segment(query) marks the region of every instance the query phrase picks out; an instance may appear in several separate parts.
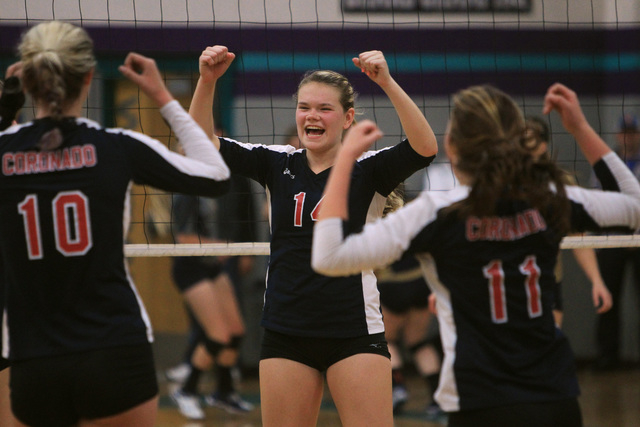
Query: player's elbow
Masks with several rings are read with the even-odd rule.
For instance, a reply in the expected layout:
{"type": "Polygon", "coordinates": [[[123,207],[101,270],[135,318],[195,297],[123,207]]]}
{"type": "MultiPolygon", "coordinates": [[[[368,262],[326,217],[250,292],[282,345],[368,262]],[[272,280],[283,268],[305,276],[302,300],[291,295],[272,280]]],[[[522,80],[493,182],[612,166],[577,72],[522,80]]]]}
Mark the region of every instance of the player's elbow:
{"type": "Polygon", "coordinates": [[[330,253],[326,253],[322,251],[313,251],[311,265],[314,271],[325,276],[334,277],[343,276],[348,274],[342,272],[339,265],[337,264],[335,256],[330,253]]]}
{"type": "Polygon", "coordinates": [[[324,249],[312,250],[311,266],[314,271],[325,276],[334,277],[348,276],[359,273],[360,269],[354,269],[354,267],[350,261],[351,258],[344,253],[339,247],[334,247],[331,249],[326,248],[324,249]]]}
{"type": "Polygon", "coordinates": [[[357,273],[357,271],[352,271],[351,258],[347,256],[348,250],[344,245],[343,234],[341,230],[342,222],[341,218],[330,218],[319,221],[315,226],[312,245],[311,264],[312,269],[318,273],[329,277],[345,276],[357,273]]]}

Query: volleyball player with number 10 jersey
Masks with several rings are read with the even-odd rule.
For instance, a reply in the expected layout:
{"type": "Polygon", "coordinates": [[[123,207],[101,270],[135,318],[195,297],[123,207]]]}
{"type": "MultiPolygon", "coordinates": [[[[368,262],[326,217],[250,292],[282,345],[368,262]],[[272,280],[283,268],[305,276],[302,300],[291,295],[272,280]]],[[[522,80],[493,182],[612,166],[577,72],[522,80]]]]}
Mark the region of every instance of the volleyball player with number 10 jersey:
{"type": "Polygon", "coordinates": [[[154,426],[158,389],[151,347],[152,331],[148,316],[127,270],[123,249],[129,215],[129,189],[133,183],[146,184],[169,191],[216,196],[228,191],[229,170],[205,133],[168,92],[153,60],[131,52],[119,70],[155,102],[184,147],[186,157],[168,150],[162,143],[137,132],[120,129],[107,129],[81,116],[95,67],[92,41],[83,29],[67,23],[53,21],[37,25],[25,33],[19,47],[22,64],[22,81],[36,108],[36,119],[30,122],[14,126],[0,134],[0,156],[3,162],[0,177],[0,253],[3,261],[5,305],[4,323],[8,328],[8,343],[2,350],[11,362],[12,410],[21,423],[33,426],[59,426],[95,424],[117,426],[154,426]]]}

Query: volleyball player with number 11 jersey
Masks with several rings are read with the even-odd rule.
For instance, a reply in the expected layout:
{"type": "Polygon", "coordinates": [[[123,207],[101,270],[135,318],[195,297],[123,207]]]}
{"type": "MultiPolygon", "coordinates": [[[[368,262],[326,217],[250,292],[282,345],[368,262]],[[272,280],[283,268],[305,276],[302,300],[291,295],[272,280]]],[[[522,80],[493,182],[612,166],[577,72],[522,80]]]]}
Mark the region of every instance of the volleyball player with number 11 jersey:
{"type": "Polygon", "coordinates": [[[460,186],[448,192],[423,192],[413,201],[356,234],[346,235],[342,223],[349,218],[347,191],[354,161],[380,135],[374,123],[363,123],[346,138],[329,180],[314,235],[312,265],[319,273],[340,276],[390,264],[404,254],[417,256],[431,289],[436,295],[440,333],[445,355],[436,400],[449,415],[449,427],[503,426],[572,427],[583,425],[577,397],[579,393],[575,364],[568,340],[556,326],[553,313],[555,269],[561,239],[571,231],[600,230],[619,226],[631,231],[640,228],[640,186],[629,170],[587,123],[574,92],[559,83],[551,86],[545,98],[545,113],[557,109],[567,130],[574,136],[587,161],[620,192],[606,192],[565,185],[564,174],[551,159],[534,159],[521,110],[507,94],[490,86],[477,86],[459,91],[453,98],[453,107],[444,143],[460,186]]]}

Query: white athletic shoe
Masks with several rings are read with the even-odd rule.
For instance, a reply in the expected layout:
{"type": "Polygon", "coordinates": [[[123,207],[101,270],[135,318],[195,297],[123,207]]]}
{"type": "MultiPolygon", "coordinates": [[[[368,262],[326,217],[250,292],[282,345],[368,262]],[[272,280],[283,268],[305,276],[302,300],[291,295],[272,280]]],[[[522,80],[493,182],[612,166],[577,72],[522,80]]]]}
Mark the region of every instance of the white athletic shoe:
{"type": "Polygon", "coordinates": [[[170,395],[172,399],[176,404],[181,414],[187,418],[193,420],[202,420],[205,418],[205,414],[201,407],[199,396],[194,395],[183,392],[180,388],[178,388],[171,392],[170,395]]]}
{"type": "Polygon", "coordinates": [[[241,414],[249,412],[254,409],[254,405],[243,399],[236,391],[225,395],[215,392],[204,397],[205,403],[209,406],[221,408],[230,413],[235,414],[241,414]]]}
{"type": "Polygon", "coordinates": [[[186,363],[182,363],[173,367],[166,369],[164,373],[165,376],[168,381],[178,383],[184,383],[191,372],[192,369],[190,364],[186,363]]]}
{"type": "Polygon", "coordinates": [[[409,394],[407,388],[403,385],[395,385],[392,389],[393,413],[398,415],[402,411],[403,407],[409,398],[409,394]]]}

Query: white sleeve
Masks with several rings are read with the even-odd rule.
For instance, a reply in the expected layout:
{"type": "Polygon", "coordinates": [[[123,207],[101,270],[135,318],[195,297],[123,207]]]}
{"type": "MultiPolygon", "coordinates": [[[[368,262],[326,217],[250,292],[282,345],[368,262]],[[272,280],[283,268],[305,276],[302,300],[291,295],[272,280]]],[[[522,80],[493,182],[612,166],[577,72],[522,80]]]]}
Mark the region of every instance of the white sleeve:
{"type": "Polygon", "coordinates": [[[622,160],[612,151],[602,158],[617,183],[620,192],[586,189],[575,186],[566,186],[568,198],[582,205],[590,217],[602,228],[613,227],[626,227],[632,230],[640,230],[640,184],[637,179],[622,160]]]}
{"type": "Polygon", "coordinates": [[[214,167],[216,171],[215,175],[217,179],[222,180],[230,178],[230,171],[223,159],[211,140],[202,129],[182,107],[176,99],[163,106],[160,110],[161,114],[167,121],[179,140],[184,150],[186,157],[196,159],[214,167]]]}
{"type": "Polygon", "coordinates": [[[611,152],[602,157],[602,159],[608,167],[613,176],[617,182],[620,189],[620,192],[628,195],[640,200],[640,184],[637,179],[627,166],[616,153],[611,152]]]}
{"type": "Polygon", "coordinates": [[[312,254],[312,268],[319,273],[328,276],[340,276],[356,274],[364,270],[374,269],[387,266],[400,258],[416,235],[430,222],[435,218],[435,207],[426,193],[423,194],[397,211],[390,214],[385,218],[366,225],[361,233],[351,235],[343,239],[342,219],[338,218],[328,218],[315,224],[313,237],[312,254]]]}

